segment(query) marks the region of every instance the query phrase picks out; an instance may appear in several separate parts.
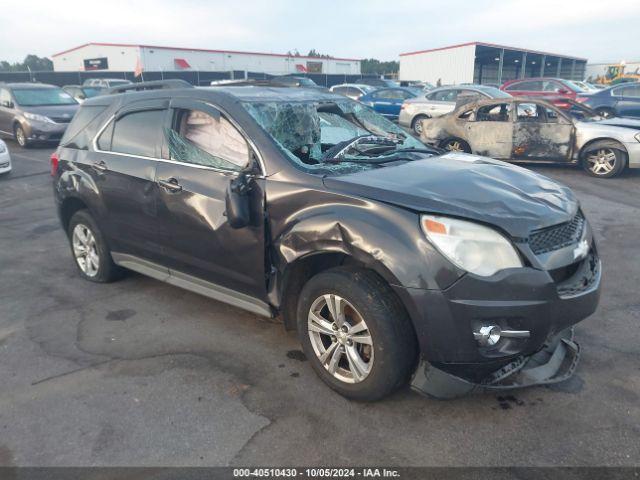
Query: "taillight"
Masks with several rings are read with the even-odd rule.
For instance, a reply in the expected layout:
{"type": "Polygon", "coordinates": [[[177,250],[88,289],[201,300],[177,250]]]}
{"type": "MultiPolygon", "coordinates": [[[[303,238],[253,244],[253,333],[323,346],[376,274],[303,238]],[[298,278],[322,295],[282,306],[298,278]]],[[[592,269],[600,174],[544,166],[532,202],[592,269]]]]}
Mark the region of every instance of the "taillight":
{"type": "Polygon", "coordinates": [[[580,103],[583,103],[587,101],[589,99],[586,97],[576,97],[576,101],[580,103]]]}
{"type": "Polygon", "coordinates": [[[51,169],[51,176],[55,176],[57,172],[59,163],[59,158],[57,154],[57,152],[53,152],[50,157],[51,169]]]}

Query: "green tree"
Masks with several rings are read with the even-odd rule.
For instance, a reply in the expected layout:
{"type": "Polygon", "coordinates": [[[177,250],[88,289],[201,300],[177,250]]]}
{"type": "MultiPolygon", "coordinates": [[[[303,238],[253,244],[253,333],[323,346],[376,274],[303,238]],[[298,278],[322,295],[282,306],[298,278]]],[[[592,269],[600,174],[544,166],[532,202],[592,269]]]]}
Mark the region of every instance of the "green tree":
{"type": "Polygon", "coordinates": [[[17,62],[12,64],[6,61],[0,61],[0,71],[26,71],[30,69],[32,71],[53,71],[53,63],[49,58],[43,57],[39,57],[36,55],[30,54],[25,57],[24,62],[17,62]]]}
{"type": "Polygon", "coordinates": [[[362,74],[374,74],[378,75],[396,73],[399,71],[399,62],[395,61],[380,61],[376,59],[370,58],[368,59],[363,59],[361,62],[361,70],[362,74]]]}

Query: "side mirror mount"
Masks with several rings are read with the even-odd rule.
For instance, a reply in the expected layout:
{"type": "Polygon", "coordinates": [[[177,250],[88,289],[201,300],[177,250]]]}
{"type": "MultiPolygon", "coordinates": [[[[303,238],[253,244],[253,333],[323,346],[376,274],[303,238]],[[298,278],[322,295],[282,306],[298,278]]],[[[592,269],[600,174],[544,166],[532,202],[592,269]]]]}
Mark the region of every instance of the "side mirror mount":
{"type": "Polygon", "coordinates": [[[571,92],[568,89],[562,88],[558,90],[558,93],[564,95],[568,94],[571,92]]]}
{"type": "Polygon", "coordinates": [[[227,187],[225,200],[226,214],[228,222],[232,228],[237,229],[247,226],[250,222],[250,198],[249,193],[251,189],[249,182],[249,178],[245,172],[241,172],[238,176],[230,181],[227,187]]]}
{"type": "Polygon", "coordinates": [[[3,107],[13,109],[14,107],[14,105],[12,101],[3,101],[2,104],[3,107]]]}

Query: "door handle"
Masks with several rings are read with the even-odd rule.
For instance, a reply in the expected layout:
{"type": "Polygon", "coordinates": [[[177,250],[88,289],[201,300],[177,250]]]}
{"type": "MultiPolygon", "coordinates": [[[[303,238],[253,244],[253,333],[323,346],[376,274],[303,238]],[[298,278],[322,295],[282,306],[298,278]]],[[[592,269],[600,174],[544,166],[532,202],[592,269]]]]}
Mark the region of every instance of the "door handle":
{"type": "Polygon", "coordinates": [[[105,162],[101,160],[96,162],[95,162],[92,164],[92,168],[99,172],[105,172],[108,168],[105,162]]]}
{"type": "Polygon", "coordinates": [[[182,187],[175,178],[171,177],[171,178],[164,180],[158,180],[157,183],[163,188],[171,193],[177,193],[181,191],[182,191],[182,187]]]}

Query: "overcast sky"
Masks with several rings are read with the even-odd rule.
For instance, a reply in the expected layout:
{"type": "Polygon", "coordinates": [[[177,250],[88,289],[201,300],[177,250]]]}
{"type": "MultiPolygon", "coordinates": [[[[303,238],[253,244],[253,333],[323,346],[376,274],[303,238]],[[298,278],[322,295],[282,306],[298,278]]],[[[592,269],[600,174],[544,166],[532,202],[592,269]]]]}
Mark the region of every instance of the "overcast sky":
{"type": "Polygon", "coordinates": [[[304,55],[312,48],[335,56],[389,60],[397,59],[399,53],[474,41],[496,43],[588,58],[590,62],[611,61],[640,61],[640,0],[618,0],[611,2],[600,0],[492,0],[488,1],[370,0],[364,1],[306,0],[108,0],[35,0],[20,2],[17,9],[14,1],[0,0],[0,60],[19,61],[28,53],[46,56],[88,42],[126,43],[283,53],[297,48],[304,55]]]}

